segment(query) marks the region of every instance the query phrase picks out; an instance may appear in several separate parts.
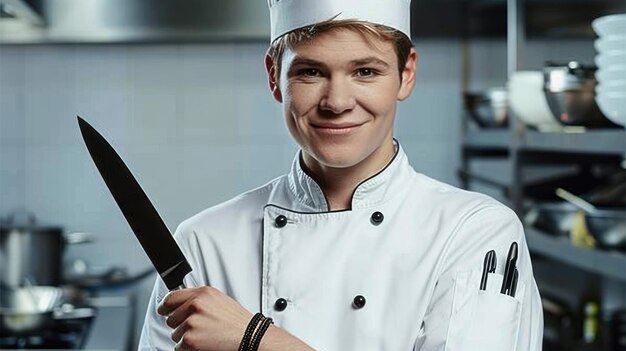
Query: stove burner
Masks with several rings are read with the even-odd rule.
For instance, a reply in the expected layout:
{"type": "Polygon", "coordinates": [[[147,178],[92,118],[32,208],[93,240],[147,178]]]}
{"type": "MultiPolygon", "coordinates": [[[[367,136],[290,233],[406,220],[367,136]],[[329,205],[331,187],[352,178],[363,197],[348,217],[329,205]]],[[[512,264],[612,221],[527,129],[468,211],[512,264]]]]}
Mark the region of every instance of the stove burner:
{"type": "Polygon", "coordinates": [[[24,336],[0,336],[0,349],[46,349],[50,350],[59,349],[80,349],[84,346],[93,317],[88,318],[64,319],[55,320],[52,326],[34,335],[24,336]]]}

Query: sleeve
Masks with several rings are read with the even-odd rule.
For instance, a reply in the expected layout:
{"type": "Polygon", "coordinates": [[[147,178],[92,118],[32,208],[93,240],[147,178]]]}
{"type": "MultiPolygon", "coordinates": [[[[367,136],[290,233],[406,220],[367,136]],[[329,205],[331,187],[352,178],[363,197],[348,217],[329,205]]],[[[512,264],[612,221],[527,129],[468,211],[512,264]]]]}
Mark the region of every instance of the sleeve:
{"type": "Polygon", "coordinates": [[[457,227],[443,253],[439,277],[414,347],[414,351],[469,351],[473,350],[490,351],[538,351],[542,349],[543,324],[543,314],[539,292],[533,277],[532,266],[522,225],[514,212],[502,205],[477,210],[457,227]],[[514,240],[518,243],[518,253],[517,268],[520,273],[515,297],[501,294],[500,290],[509,247],[514,240]],[[482,272],[484,257],[489,250],[495,250],[497,258],[496,274],[489,274],[485,291],[479,289],[482,272]]]}
{"type": "Polygon", "coordinates": [[[165,324],[165,317],[161,316],[157,313],[157,308],[162,298],[169,292],[160,277],[157,277],[150,299],[147,309],[143,327],[141,333],[138,349],[142,351],[155,350],[172,350],[175,348],[175,344],[171,337],[172,329],[165,324]]]}
{"type": "MultiPolygon", "coordinates": [[[[142,351],[155,350],[165,350],[170,351],[174,349],[176,344],[171,338],[173,329],[166,325],[165,318],[157,313],[157,309],[159,304],[169,291],[160,277],[157,277],[155,283],[148,305],[140,338],[138,349],[142,351]]],[[[200,250],[198,242],[196,239],[196,233],[183,223],[177,229],[174,236],[182,251],[194,270],[185,277],[184,282],[187,287],[201,286],[196,282],[208,283],[207,279],[200,279],[203,274],[203,265],[200,264],[200,250]]]]}

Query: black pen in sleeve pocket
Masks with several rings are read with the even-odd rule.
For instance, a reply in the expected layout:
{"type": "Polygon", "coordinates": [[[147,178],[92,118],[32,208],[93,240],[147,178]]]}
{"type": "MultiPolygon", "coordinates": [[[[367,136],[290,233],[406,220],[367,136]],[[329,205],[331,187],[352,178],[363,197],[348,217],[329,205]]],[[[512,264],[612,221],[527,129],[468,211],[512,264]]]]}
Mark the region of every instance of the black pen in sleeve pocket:
{"type": "Polygon", "coordinates": [[[512,279],[508,293],[509,296],[514,297],[515,297],[516,290],[517,286],[518,278],[519,274],[517,268],[515,268],[514,271],[512,278],[512,279]]]}
{"type": "Polygon", "coordinates": [[[489,250],[485,256],[484,263],[481,280],[480,285],[480,290],[486,290],[487,279],[488,277],[488,273],[494,273],[496,268],[496,254],[494,250],[489,250]]]}
{"type": "Polygon", "coordinates": [[[514,241],[511,245],[508,252],[503,279],[501,290],[501,294],[507,294],[510,290],[513,279],[514,272],[516,268],[516,264],[518,256],[518,244],[514,241]]]}

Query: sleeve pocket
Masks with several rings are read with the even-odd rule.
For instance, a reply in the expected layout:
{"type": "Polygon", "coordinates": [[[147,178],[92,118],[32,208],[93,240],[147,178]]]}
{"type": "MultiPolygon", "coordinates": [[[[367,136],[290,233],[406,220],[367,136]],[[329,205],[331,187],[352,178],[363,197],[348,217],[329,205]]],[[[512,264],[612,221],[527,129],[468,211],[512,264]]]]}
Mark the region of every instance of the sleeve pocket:
{"type": "Polygon", "coordinates": [[[471,350],[492,351],[516,351],[516,346],[521,314],[521,303],[525,289],[523,282],[518,282],[516,297],[509,296],[500,293],[503,276],[499,274],[488,274],[487,289],[483,291],[479,289],[481,271],[460,272],[455,279],[452,311],[445,351],[467,351],[471,350]]]}

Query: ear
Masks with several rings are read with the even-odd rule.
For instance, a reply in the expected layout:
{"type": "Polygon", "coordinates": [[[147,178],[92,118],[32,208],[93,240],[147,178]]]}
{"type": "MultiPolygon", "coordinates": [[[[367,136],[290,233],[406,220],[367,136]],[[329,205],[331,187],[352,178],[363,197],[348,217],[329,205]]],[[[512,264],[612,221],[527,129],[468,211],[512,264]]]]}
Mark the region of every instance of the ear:
{"type": "Polygon", "coordinates": [[[397,99],[400,101],[404,100],[409,97],[416,83],[415,79],[417,60],[418,62],[418,56],[415,48],[411,48],[404,68],[401,75],[402,79],[400,88],[398,92],[397,99]]]}
{"type": "Polygon", "coordinates": [[[282,103],[282,94],[279,87],[278,83],[276,80],[276,67],[272,59],[269,54],[265,54],[265,64],[268,76],[269,87],[274,99],[280,103],[282,103]]]}

